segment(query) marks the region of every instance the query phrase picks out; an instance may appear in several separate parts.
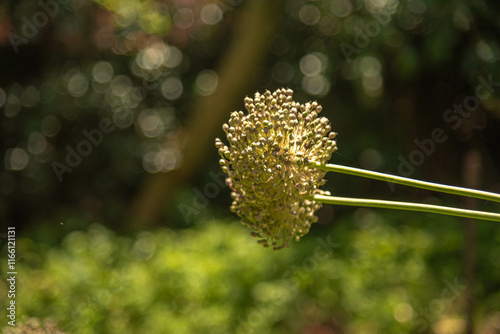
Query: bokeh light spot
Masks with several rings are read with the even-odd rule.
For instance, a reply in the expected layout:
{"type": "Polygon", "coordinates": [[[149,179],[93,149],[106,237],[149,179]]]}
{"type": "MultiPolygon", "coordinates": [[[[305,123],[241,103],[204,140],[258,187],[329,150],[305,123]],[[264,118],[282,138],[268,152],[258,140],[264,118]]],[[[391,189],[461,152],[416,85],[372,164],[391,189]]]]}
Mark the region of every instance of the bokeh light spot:
{"type": "Polygon", "coordinates": [[[302,87],[307,94],[318,96],[325,96],[329,92],[330,88],[330,82],[325,76],[321,75],[315,76],[307,76],[303,78],[302,83],[302,87]]]}
{"type": "Polygon", "coordinates": [[[156,159],[157,152],[153,151],[148,151],[143,157],[142,164],[143,162],[143,167],[147,173],[156,173],[160,171],[161,167],[161,166],[156,159]]]}
{"type": "Polygon", "coordinates": [[[169,68],[173,68],[177,66],[181,63],[183,56],[181,50],[174,46],[168,46],[164,62],[164,65],[169,68]]]}
{"type": "Polygon", "coordinates": [[[381,94],[383,90],[383,80],[380,74],[372,77],[368,76],[363,76],[362,79],[362,83],[363,89],[366,95],[373,97],[378,97],[376,96],[382,95],[381,94]]]}
{"type": "Polygon", "coordinates": [[[220,7],[215,4],[207,4],[201,9],[200,13],[200,17],[203,22],[208,25],[214,25],[218,23],[222,18],[223,17],[223,13],[220,7]]]}
{"type": "Polygon", "coordinates": [[[340,32],[341,24],[339,20],[333,15],[326,15],[322,17],[321,18],[319,22],[318,21],[317,27],[320,33],[326,36],[333,36],[339,33],[340,32]]]}
{"type": "Polygon", "coordinates": [[[302,57],[300,61],[299,62],[299,66],[302,73],[307,76],[315,76],[321,73],[325,68],[326,67],[324,61],[326,60],[322,57],[320,58],[317,53],[312,53],[302,57]]]}
{"type": "Polygon", "coordinates": [[[40,154],[44,152],[46,150],[47,146],[47,141],[45,137],[42,133],[37,132],[33,132],[29,137],[28,142],[28,151],[33,154],[40,154]]]}
{"type": "Polygon", "coordinates": [[[67,86],[69,94],[75,97],[80,97],[84,95],[87,91],[89,86],[89,83],[86,76],[82,73],[75,73],[68,82],[67,86]]]}
{"type": "Polygon", "coordinates": [[[493,50],[492,49],[489,44],[482,40],[481,40],[477,43],[476,48],[476,52],[479,57],[480,58],[484,61],[489,61],[493,60],[494,56],[493,50]]]}
{"type": "Polygon", "coordinates": [[[178,166],[180,160],[179,157],[179,153],[177,149],[172,147],[169,147],[158,150],[157,148],[150,149],[143,157],[143,167],[148,173],[167,172],[172,170],[178,166]]]}
{"type": "Polygon", "coordinates": [[[153,70],[157,69],[161,67],[165,60],[165,56],[168,52],[168,48],[163,44],[158,43],[141,51],[137,56],[137,62],[140,67],[147,70],[153,70]]]}
{"type": "Polygon", "coordinates": [[[137,257],[143,259],[147,259],[151,257],[154,253],[156,249],[156,245],[153,233],[147,232],[142,232],[138,237],[137,241],[134,244],[132,253],[137,257]]]}
{"type": "Polygon", "coordinates": [[[399,26],[403,29],[408,30],[412,30],[421,22],[422,22],[423,18],[422,16],[414,14],[407,10],[403,10],[399,15],[397,21],[399,26]]]}
{"type": "Polygon", "coordinates": [[[123,75],[119,75],[114,78],[111,83],[111,90],[114,95],[122,97],[126,95],[131,91],[132,87],[132,83],[131,79],[127,76],[123,75]]]}
{"type": "Polygon", "coordinates": [[[129,26],[134,23],[137,19],[137,14],[134,8],[130,6],[120,6],[117,11],[117,15],[115,15],[115,20],[118,25],[122,27],[126,27],[129,26]]]}
{"type": "Polygon", "coordinates": [[[366,7],[370,10],[380,10],[387,6],[389,1],[392,1],[390,0],[365,0],[364,2],[366,7]]]}
{"type": "Polygon", "coordinates": [[[142,132],[146,137],[150,138],[154,138],[158,137],[164,133],[165,128],[163,123],[161,119],[158,114],[158,112],[152,109],[146,109],[141,112],[138,117],[137,121],[142,132]]]}
{"type": "Polygon", "coordinates": [[[12,170],[19,171],[25,169],[29,161],[29,156],[26,151],[21,148],[12,148],[7,150],[5,157],[5,168],[8,170],[12,170]]]}
{"type": "Polygon", "coordinates": [[[205,96],[210,95],[214,92],[217,87],[218,83],[218,76],[216,72],[212,70],[202,70],[198,75],[196,81],[196,88],[198,93],[205,96]]]}
{"type": "Polygon", "coordinates": [[[376,150],[372,148],[369,148],[362,151],[359,157],[359,162],[361,167],[367,169],[371,170],[375,170],[381,167],[383,163],[383,158],[379,151],[376,150]]]}
{"type": "Polygon", "coordinates": [[[174,20],[174,24],[178,27],[182,29],[186,29],[191,27],[195,21],[195,17],[193,11],[189,8],[179,8],[175,13],[173,18],[174,20]]]}
{"type": "Polygon", "coordinates": [[[182,94],[183,92],[183,87],[182,83],[179,78],[174,77],[170,77],[166,79],[162,82],[161,88],[162,94],[166,99],[171,100],[175,100],[179,98],[182,94]]]}
{"type": "Polygon", "coordinates": [[[473,15],[470,10],[470,9],[463,5],[458,5],[460,6],[457,6],[453,14],[453,23],[456,28],[460,31],[469,31],[471,27],[471,24],[473,20],[473,15]]]}
{"type": "Polygon", "coordinates": [[[7,98],[7,102],[4,109],[4,113],[6,117],[12,118],[18,115],[21,109],[21,103],[19,97],[15,95],[10,93],[7,98]]]}
{"type": "Polygon", "coordinates": [[[109,82],[113,78],[114,72],[114,70],[112,66],[109,62],[102,61],[97,63],[93,66],[92,73],[94,80],[99,83],[105,83],[109,82]]]}
{"type": "Polygon", "coordinates": [[[407,9],[411,12],[415,14],[423,14],[427,9],[427,5],[421,0],[410,0],[408,1],[407,2],[407,9]]]}
{"type": "Polygon", "coordinates": [[[348,0],[332,0],[331,3],[330,9],[332,13],[338,17],[345,17],[351,14],[352,10],[353,10],[351,2],[348,0]]]}
{"type": "Polygon", "coordinates": [[[167,172],[173,170],[178,165],[179,159],[179,153],[177,149],[171,148],[166,148],[157,153],[157,157],[161,162],[161,169],[163,172],[167,172]]]}
{"type": "Polygon", "coordinates": [[[134,116],[133,112],[129,109],[123,106],[114,111],[113,116],[113,122],[118,128],[123,129],[127,128],[133,124],[134,120],[134,116]]]}
{"type": "Polygon", "coordinates": [[[380,73],[381,69],[381,65],[379,61],[375,58],[370,56],[367,56],[362,58],[359,64],[359,68],[363,76],[372,77],[376,76],[380,73]]]}
{"type": "Polygon", "coordinates": [[[413,316],[413,310],[412,306],[407,303],[399,303],[395,308],[393,314],[395,320],[401,323],[409,321],[413,316]]]}
{"type": "Polygon", "coordinates": [[[304,24],[308,25],[312,25],[316,24],[320,20],[321,14],[319,10],[316,6],[309,4],[302,6],[299,11],[299,18],[304,24]]]}

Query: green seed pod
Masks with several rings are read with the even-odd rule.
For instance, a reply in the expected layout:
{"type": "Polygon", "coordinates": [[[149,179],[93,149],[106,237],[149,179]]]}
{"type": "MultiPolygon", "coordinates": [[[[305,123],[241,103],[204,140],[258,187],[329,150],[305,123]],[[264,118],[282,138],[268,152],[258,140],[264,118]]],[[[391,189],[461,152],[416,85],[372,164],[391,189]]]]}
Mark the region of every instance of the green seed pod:
{"type": "Polygon", "coordinates": [[[318,220],[314,214],[322,205],[314,201],[304,200],[304,196],[311,196],[322,192],[318,189],[324,182],[325,171],[307,167],[309,161],[326,163],[336,148],[335,133],[330,132],[330,123],[325,117],[317,118],[322,107],[316,102],[303,104],[293,101],[293,90],[283,88],[272,93],[267,91],[263,94],[256,93],[253,99],[248,97],[244,101],[247,114],[241,111],[232,113],[228,124],[222,125],[230,145],[225,147],[218,138],[215,143],[221,157],[221,169],[228,174],[227,183],[232,191],[233,202],[230,209],[242,218],[242,223],[252,229],[252,235],[259,239],[259,243],[267,247],[271,246],[275,249],[287,247],[290,240],[297,240],[309,231],[311,224],[318,220]]]}
{"type": "Polygon", "coordinates": [[[223,148],[224,145],[223,145],[222,141],[218,138],[217,137],[215,144],[216,148],[220,149],[223,148]]]}

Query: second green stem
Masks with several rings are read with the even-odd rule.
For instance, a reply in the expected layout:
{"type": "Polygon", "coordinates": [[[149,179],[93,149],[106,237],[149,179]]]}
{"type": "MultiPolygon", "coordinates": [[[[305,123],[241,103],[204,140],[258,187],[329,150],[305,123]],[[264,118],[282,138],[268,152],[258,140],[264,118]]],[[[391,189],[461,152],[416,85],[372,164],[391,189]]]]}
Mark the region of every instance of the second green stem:
{"type": "Polygon", "coordinates": [[[433,213],[442,214],[467,218],[486,220],[500,222],[500,214],[462,209],[457,208],[425,204],[404,202],[390,201],[369,199],[349,198],[333,196],[315,195],[309,198],[311,199],[325,204],[367,207],[385,208],[401,210],[433,213]]]}

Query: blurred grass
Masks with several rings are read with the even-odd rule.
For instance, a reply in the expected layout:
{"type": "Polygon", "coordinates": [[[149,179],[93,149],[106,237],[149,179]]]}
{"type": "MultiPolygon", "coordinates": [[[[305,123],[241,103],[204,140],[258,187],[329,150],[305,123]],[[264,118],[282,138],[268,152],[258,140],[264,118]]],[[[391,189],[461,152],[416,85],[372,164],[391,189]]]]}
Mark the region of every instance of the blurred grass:
{"type": "MultiPolygon", "coordinates": [[[[86,231],[71,231],[56,248],[24,238],[18,239],[18,255],[23,255],[18,264],[18,293],[16,297],[18,321],[33,317],[52,320],[69,333],[305,333],[320,325],[334,333],[334,328],[342,328],[345,333],[425,333],[436,323],[451,319],[462,319],[461,230],[456,220],[430,215],[409,215],[360,209],[349,219],[341,220],[334,226],[315,225],[312,233],[288,249],[275,251],[261,247],[238,222],[216,220],[200,222],[193,229],[177,230],[163,228],[130,236],[121,236],[96,223],[86,231]],[[451,282],[458,282],[456,296],[446,300],[442,295],[451,282]]],[[[494,233],[493,225],[480,224],[480,233],[492,235],[491,244],[480,247],[479,267],[489,267],[485,275],[499,277],[500,267],[493,256],[500,253],[499,232],[494,233]]],[[[500,298],[497,292],[482,300],[479,312],[484,316],[491,315],[500,298]]],[[[486,290],[494,281],[480,280],[479,287],[486,290]]],[[[6,287],[4,281],[0,284],[0,294],[5,295],[6,287]]]]}

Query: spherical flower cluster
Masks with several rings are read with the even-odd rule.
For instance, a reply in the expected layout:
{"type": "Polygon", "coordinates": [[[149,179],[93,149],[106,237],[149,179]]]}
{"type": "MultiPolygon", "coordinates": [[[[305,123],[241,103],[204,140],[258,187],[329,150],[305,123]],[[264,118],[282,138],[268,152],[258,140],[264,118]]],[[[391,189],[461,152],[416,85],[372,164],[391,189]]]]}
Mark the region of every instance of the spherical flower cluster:
{"type": "Polygon", "coordinates": [[[224,145],[220,139],[216,139],[216,145],[222,158],[220,162],[223,171],[228,174],[227,182],[231,189],[233,202],[231,208],[253,232],[252,235],[260,239],[259,243],[267,247],[271,246],[275,249],[287,247],[290,239],[298,240],[309,231],[311,224],[317,221],[316,212],[322,205],[310,198],[315,194],[328,194],[318,189],[325,183],[325,171],[307,166],[312,161],[326,163],[336,149],[335,133],[331,131],[329,119],[317,116],[323,108],[316,102],[301,104],[292,100],[293,90],[283,88],[273,92],[266,91],[263,95],[256,93],[253,99],[247,97],[244,102],[248,115],[241,111],[232,113],[228,124],[223,125],[230,147],[224,145]]]}

